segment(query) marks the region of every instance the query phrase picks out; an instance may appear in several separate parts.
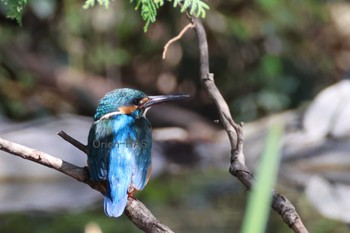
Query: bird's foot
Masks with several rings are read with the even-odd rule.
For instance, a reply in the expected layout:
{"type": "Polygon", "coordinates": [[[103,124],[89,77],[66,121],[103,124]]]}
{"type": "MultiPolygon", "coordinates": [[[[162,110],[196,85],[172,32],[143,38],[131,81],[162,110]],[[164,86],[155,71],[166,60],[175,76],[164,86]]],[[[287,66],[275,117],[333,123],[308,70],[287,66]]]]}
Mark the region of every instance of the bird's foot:
{"type": "Polygon", "coordinates": [[[133,187],[130,186],[128,189],[128,197],[133,199],[137,199],[134,197],[134,195],[138,190],[133,187]]]}
{"type": "Polygon", "coordinates": [[[128,199],[136,200],[136,199],[133,194],[129,194],[128,192],[128,199]]]}

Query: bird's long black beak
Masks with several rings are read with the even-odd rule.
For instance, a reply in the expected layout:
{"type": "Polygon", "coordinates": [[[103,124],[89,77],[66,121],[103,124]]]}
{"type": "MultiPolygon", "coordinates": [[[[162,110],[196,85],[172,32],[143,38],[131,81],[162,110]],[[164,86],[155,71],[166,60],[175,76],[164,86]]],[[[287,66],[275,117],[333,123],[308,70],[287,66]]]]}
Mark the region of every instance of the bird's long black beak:
{"type": "Polygon", "coordinates": [[[148,96],[149,100],[143,104],[143,107],[148,108],[155,105],[161,104],[166,102],[180,100],[190,97],[189,95],[160,95],[156,96],[148,96]]]}

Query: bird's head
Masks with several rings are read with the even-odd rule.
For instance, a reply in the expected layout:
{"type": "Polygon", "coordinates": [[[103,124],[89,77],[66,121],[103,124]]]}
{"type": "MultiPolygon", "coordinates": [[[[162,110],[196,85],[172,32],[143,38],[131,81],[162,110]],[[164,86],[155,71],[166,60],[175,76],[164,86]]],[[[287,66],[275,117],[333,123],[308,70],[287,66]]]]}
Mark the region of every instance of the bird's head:
{"type": "Polygon", "coordinates": [[[138,118],[145,114],[146,110],[155,105],[166,102],[174,100],[178,100],[183,99],[189,97],[189,95],[166,95],[152,96],[148,96],[144,93],[138,90],[127,88],[123,88],[119,89],[116,89],[108,93],[101,99],[97,108],[96,113],[94,117],[95,121],[100,119],[107,118],[113,115],[122,114],[129,114],[134,116],[138,118]]]}

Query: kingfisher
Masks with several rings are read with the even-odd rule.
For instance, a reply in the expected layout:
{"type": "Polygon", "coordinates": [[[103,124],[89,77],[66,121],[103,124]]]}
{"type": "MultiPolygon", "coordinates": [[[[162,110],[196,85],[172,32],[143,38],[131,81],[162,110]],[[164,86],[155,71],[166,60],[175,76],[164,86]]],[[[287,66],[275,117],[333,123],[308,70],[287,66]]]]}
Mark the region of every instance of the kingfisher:
{"type": "Polygon", "coordinates": [[[106,191],[104,199],[104,211],[107,216],[112,217],[119,217],[124,211],[128,197],[133,197],[135,192],[143,189],[147,183],[149,179],[152,167],[151,160],[152,137],[151,130],[151,125],[145,116],[148,109],[155,105],[170,101],[183,99],[190,96],[186,95],[170,95],[148,96],[144,93],[138,90],[127,88],[121,88],[109,92],[99,101],[94,118],[94,122],[90,129],[88,137],[88,164],[91,182],[104,182],[106,185],[106,191]]]}

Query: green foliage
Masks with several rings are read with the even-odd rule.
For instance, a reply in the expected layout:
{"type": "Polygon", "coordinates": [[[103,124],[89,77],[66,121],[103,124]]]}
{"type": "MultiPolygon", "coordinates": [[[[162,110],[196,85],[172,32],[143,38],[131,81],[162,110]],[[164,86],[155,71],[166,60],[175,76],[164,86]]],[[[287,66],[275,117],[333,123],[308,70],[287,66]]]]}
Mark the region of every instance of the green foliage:
{"type": "MultiPolygon", "coordinates": [[[[86,0],[84,5],[83,6],[84,9],[86,9],[90,7],[93,7],[95,5],[96,1],[96,0],[86,0]]],[[[97,0],[97,2],[99,5],[104,6],[107,10],[109,6],[109,2],[111,1],[107,0],[97,0]]]]}
{"type": "Polygon", "coordinates": [[[2,3],[4,5],[7,12],[7,17],[13,19],[17,20],[18,23],[21,24],[22,20],[23,11],[26,4],[27,4],[27,0],[1,0],[0,3],[2,3]]]}
{"type": "MultiPolygon", "coordinates": [[[[155,22],[158,8],[163,5],[163,1],[161,1],[155,0],[157,1],[149,0],[136,0],[136,5],[135,10],[136,10],[140,9],[140,5],[141,7],[141,15],[144,21],[146,22],[144,27],[144,31],[146,32],[148,28],[149,24],[155,22]]],[[[134,0],[130,0],[131,4],[133,1],[134,0]]]]}
{"type": "MultiPolygon", "coordinates": [[[[146,32],[148,28],[149,24],[155,22],[157,13],[157,11],[160,7],[164,5],[164,0],[136,0],[136,5],[135,10],[139,10],[141,5],[141,15],[144,21],[146,22],[144,27],[144,31],[146,32]]],[[[206,16],[206,12],[209,8],[209,6],[201,0],[183,0],[185,1],[177,0],[173,0],[173,6],[175,7],[180,6],[181,8],[181,12],[188,10],[191,15],[195,15],[196,17],[200,17],[204,18],[206,16]]],[[[130,0],[131,4],[135,0],[130,0]]],[[[167,0],[170,1],[172,0],[167,0]]]]}
{"type": "MultiPolygon", "coordinates": [[[[156,20],[157,12],[160,7],[164,5],[164,0],[130,0],[130,3],[136,2],[135,10],[141,10],[141,16],[145,22],[144,31],[146,32],[148,28],[150,23],[154,23],[156,20]]],[[[195,16],[204,18],[209,7],[206,3],[201,0],[173,0],[173,7],[181,6],[181,12],[188,10],[190,14],[195,16]]],[[[7,17],[12,19],[16,19],[19,24],[21,24],[24,6],[27,4],[27,0],[0,0],[6,8],[7,12],[7,17]]],[[[84,10],[85,9],[92,7],[97,3],[102,6],[108,9],[110,0],[86,0],[83,6],[84,10]]]]}
{"type": "Polygon", "coordinates": [[[206,12],[205,11],[209,9],[209,6],[205,3],[201,1],[197,0],[185,0],[181,6],[181,0],[174,0],[173,6],[176,7],[176,6],[180,6],[181,8],[181,12],[183,12],[188,9],[190,9],[190,13],[191,15],[195,15],[196,17],[200,17],[204,18],[206,16],[206,12]]]}
{"type": "MultiPolygon", "coordinates": [[[[141,14],[142,18],[145,22],[144,31],[146,32],[148,28],[150,23],[154,23],[156,20],[157,12],[160,7],[164,5],[165,0],[130,0],[130,4],[131,3],[135,2],[135,10],[141,10],[141,14]]],[[[206,16],[206,12],[209,8],[209,6],[201,0],[173,0],[173,7],[181,6],[181,12],[188,10],[191,15],[195,15],[196,17],[200,17],[204,18],[206,16]]],[[[95,5],[96,0],[86,0],[85,4],[84,4],[83,8],[86,9],[95,5]]],[[[108,8],[110,0],[97,0],[98,3],[108,8]]],[[[172,0],[167,0],[170,1],[172,0]]]]}

